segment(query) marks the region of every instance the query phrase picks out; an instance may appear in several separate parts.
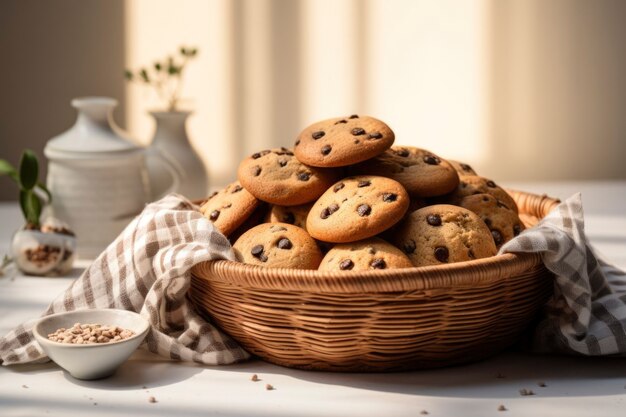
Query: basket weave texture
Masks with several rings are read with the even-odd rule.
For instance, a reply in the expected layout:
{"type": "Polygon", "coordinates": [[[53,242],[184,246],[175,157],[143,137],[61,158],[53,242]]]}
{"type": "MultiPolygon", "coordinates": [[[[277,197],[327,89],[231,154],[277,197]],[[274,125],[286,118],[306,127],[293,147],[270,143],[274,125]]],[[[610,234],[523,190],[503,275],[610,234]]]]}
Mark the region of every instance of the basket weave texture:
{"type": "MultiPolygon", "coordinates": [[[[446,366],[479,360],[493,355],[516,342],[553,292],[552,277],[535,254],[506,254],[489,258],[436,266],[387,270],[326,272],[303,270],[263,268],[229,261],[206,262],[195,266],[192,271],[192,285],[188,295],[199,311],[229,334],[250,352],[272,363],[290,367],[315,370],[353,372],[382,372],[446,366]]],[[[558,200],[522,192],[509,191],[519,206],[520,216],[527,226],[532,226],[558,204],[558,200]]]]}

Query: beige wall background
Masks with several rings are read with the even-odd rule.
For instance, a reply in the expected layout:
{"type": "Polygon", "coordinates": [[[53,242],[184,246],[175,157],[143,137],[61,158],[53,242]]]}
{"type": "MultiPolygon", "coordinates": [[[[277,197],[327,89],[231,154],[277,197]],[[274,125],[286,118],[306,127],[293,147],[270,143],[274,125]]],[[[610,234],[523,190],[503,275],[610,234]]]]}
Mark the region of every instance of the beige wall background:
{"type": "MultiPolygon", "coordinates": [[[[318,119],[353,113],[370,114],[387,121],[397,134],[397,143],[424,147],[443,156],[468,161],[486,176],[505,181],[536,180],[626,179],[626,116],[626,47],[626,2],[605,0],[427,0],[236,0],[116,1],[92,0],[18,1],[0,1],[0,55],[4,63],[0,72],[0,156],[16,162],[23,147],[31,147],[41,155],[46,140],[70,126],[74,116],[68,100],[79,95],[109,95],[121,100],[115,119],[142,143],[149,143],[154,126],[146,112],[161,105],[150,91],[137,85],[125,85],[121,75],[124,67],[139,67],[176,50],[182,44],[199,46],[200,56],[189,67],[183,95],[194,114],[188,125],[191,138],[209,168],[214,186],[233,179],[239,158],[261,148],[291,144],[301,128],[318,119]]],[[[0,179],[0,199],[13,199],[16,191],[5,179],[0,179]]]]}

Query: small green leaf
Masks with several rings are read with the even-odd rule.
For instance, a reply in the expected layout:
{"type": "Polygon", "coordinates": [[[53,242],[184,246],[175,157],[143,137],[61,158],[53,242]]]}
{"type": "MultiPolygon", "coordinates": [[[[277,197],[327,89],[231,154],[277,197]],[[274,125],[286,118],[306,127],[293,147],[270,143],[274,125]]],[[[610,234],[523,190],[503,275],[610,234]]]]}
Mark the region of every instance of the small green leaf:
{"type": "Polygon", "coordinates": [[[18,181],[18,177],[16,169],[11,165],[8,161],[0,159],[0,175],[7,175],[9,176],[16,181],[18,181]]]}
{"type": "Polygon", "coordinates": [[[19,178],[21,187],[27,190],[31,190],[36,185],[38,176],[38,163],[36,155],[32,151],[27,149],[24,152],[21,159],[19,171],[19,178]]]}
{"type": "Polygon", "coordinates": [[[124,74],[125,78],[129,81],[132,81],[133,79],[133,75],[132,71],[128,70],[125,70],[124,74]]]}
{"type": "Polygon", "coordinates": [[[140,75],[144,82],[149,83],[150,81],[150,79],[148,73],[146,69],[141,69],[140,71],[140,75]]]}
{"type": "Polygon", "coordinates": [[[38,227],[39,225],[39,219],[41,214],[42,206],[40,198],[31,190],[20,190],[20,205],[24,216],[28,224],[38,227]]]}

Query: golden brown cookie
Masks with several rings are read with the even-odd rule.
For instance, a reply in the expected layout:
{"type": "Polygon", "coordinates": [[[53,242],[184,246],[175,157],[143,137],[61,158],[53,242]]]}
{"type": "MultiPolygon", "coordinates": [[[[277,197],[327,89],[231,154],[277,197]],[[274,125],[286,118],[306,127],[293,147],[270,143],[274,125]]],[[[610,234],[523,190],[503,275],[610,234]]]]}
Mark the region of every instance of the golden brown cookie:
{"type": "Polygon", "coordinates": [[[487,194],[478,194],[465,197],[460,201],[459,205],[477,214],[483,220],[490,230],[497,248],[499,249],[503,244],[521,233],[525,228],[517,213],[491,195],[487,194]]]}
{"type": "Polygon", "coordinates": [[[332,184],[340,177],[337,170],[318,168],[307,166],[298,161],[291,150],[284,148],[279,148],[255,153],[241,162],[238,171],[238,178],[242,185],[253,195],[260,200],[279,205],[288,206],[301,205],[315,200],[332,184]]]}
{"type": "Polygon", "coordinates": [[[453,191],[459,183],[459,178],[457,173],[450,163],[431,152],[423,149],[407,146],[395,146],[380,155],[353,167],[352,171],[359,174],[379,175],[394,179],[403,185],[412,196],[425,197],[439,196],[453,191]]]}
{"type": "Polygon", "coordinates": [[[294,151],[297,158],[305,164],[320,167],[338,167],[351,165],[371,158],[383,152],[393,144],[395,136],[392,130],[383,122],[377,119],[367,116],[352,115],[348,117],[329,119],[312,124],[303,130],[299,135],[295,143],[294,151]]]}
{"type": "Polygon", "coordinates": [[[233,248],[238,259],[244,263],[272,268],[317,269],[322,259],[322,255],[315,241],[308,235],[306,231],[298,227],[284,223],[264,223],[253,228],[244,233],[234,244],[233,248]]]}
{"type": "Polygon", "coordinates": [[[464,208],[451,205],[433,205],[418,210],[407,216],[397,228],[393,243],[405,253],[411,260],[414,266],[424,266],[465,261],[493,256],[498,252],[489,230],[483,221],[474,213],[464,208]]]}
{"type": "Polygon", "coordinates": [[[465,163],[453,160],[448,159],[448,161],[457,172],[459,176],[478,175],[470,165],[465,163]]]}
{"type": "Polygon", "coordinates": [[[323,241],[336,243],[353,242],[374,236],[389,228],[399,221],[406,212],[410,203],[408,194],[402,186],[397,182],[388,178],[373,176],[357,176],[343,179],[332,186],[315,202],[307,217],[307,231],[315,238],[323,241]]]}
{"type": "Polygon", "coordinates": [[[284,206],[272,205],[265,219],[265,222],[272,223],[276,223],[280,222],[294,225],[302,228],[306,230],[306,219],[313,203],[296,206],[284,206]]]}
{"type": "Polygon", "coordinates": [[[412,264],[408,257],[400,250],[394,246],[377,237],[373,237],[368,239],[356,242],[339,244],[335,245],[323,258],[318,270],[323,271],[336,271],[351,270],[358,271],[378,269],[388,269],[412,267],[412,264]]]}
{"type": "Polygon", "coordinates": [[[203,215],[213,222],[217,229],[225,235],[228,236],[248,218],[254,211],[260,202],[253,195],[243,188],[239,181],[230,184],[223,189],[212,194],[208,199],[200,208],[203,215]]]}
{"type": "Polygon", "coordinates": [[[505,190],[500,187],[492,180],[479,176],[463,176],[456,190],[444,197],[444,200],[453,204],[458,205],[463,198],[470,195],[481,194],[485,193],[493,196],[503,204],[518,213],[518,207],[513,199],[505,190]]]}

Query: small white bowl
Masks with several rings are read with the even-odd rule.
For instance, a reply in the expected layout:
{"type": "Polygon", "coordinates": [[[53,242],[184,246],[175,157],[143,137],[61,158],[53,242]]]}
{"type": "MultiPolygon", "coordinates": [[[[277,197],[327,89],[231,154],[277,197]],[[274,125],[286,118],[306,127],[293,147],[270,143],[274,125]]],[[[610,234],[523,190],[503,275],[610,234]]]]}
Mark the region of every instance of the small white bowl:
{"type": "Polygon", "coordinates": [[[144,339],[149,329],[149,322],[135,312],[113,309],[93,309],[89,310],[80,310],[56,314],[44,317],[37,322],[33,329],[34,336],[50,359],[69,372],[74,378],[86,380],[103,378],[112,375],[119,366],[130,357],[144,339]],[[82,324],[95,323],[103,325],[113,325],[130,330],[136,333],[131,337],[118,342],[95,344],[69,344],[51,341],[47,336],[60,328],[70,328],[77,322],[82,324]]]}

